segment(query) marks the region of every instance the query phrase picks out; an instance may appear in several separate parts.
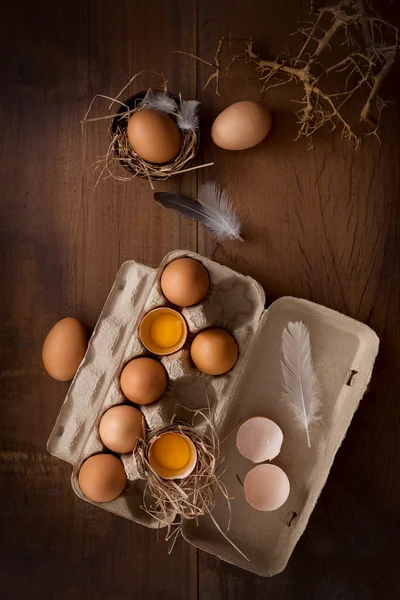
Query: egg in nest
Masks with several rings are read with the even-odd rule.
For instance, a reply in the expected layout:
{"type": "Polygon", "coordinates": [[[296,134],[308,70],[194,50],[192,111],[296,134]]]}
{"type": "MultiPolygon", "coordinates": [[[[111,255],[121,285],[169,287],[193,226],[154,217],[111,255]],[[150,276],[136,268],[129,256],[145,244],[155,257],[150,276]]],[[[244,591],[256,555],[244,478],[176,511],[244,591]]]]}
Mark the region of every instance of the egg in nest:
{"type": "Polygon", "coordinates": [[[133,114],[128,121],[127,134],[130,145],[137,154],[146,161],[157,164],[164,164],[173,160],[179,153],[181,145],[181,135],[179,130],[172,118],[165,114],[153,109],[143,109],[133,114]]]}

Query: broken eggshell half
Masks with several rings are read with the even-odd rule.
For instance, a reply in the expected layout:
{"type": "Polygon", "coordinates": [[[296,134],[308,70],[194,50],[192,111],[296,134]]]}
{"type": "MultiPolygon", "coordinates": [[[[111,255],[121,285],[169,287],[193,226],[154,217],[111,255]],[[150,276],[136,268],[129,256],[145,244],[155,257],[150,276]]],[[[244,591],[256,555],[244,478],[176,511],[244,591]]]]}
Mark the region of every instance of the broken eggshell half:
{"type": "Polygon", "coordinates": [[[244,457],[255,463],[259,463],[273,459],[279,454],[283,440],[283,433],[279,426],[273,421],[265,417],[257,416],[245,421],[239,428],[237,433],[236,444],[239,451],[244,457]]]}
{"type": "Polygon", "coordinates": [[[249,504],[256,509],[262,511],[272,511],[281,507],[286,501],[290,492],[290,485],[289,480],[286,474],[280,467],[270,464],[262,464],[256,466],[248,472],[244,481],[244,490],[246,499],[249,504]]]}

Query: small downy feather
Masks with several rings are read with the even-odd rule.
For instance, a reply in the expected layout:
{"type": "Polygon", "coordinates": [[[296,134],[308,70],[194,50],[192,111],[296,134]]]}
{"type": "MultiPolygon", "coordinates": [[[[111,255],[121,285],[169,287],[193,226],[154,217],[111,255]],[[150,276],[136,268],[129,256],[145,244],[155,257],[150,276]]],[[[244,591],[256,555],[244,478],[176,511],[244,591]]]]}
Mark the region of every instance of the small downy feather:
{"type": "Polygon", "coordinates": [[[159,111],[168,114],[177,112],[177,106],[175,100],[162,92],[155,91],[150,88],[143,99],[140,103],[140,105],[146,104],[146,108],[155,109],[159,111]]]}
{"type": "Polygon", "coordinates": [[[178,111],[177,117],[177,121],[179,128],[185,131],[189,131],[197,129],[199,124],[199,120],[198,111],[200,102],[195,100],[189,101],[181,101],[178,111]]]}
{"type": "Polygon", "coordinates": [[[196,220],[206,227],[211,230],[215,237],[220,241],[231,239],[237,239],[242,240],[240,233],[241,226],[238,218],[225,192],[221,190],[216,182],[211,182],[202,186],[199,192],[198,201],[186,197],[164,192],[158,192],[154,194],[155,200],[165,208],[174,210],[184,217],[196,220]]]}
{"type": "Polygon", "coordinates": [[[284,382],[285,396],[298,422],[306,431],[308,447],[311,447],[309,427],[320,418],[318,414],[320,403],[320,388],[312,360],[309,329],[301,322],[289,322],[282,335],[282,343],[283,359],[281,363],[284,382]]]}

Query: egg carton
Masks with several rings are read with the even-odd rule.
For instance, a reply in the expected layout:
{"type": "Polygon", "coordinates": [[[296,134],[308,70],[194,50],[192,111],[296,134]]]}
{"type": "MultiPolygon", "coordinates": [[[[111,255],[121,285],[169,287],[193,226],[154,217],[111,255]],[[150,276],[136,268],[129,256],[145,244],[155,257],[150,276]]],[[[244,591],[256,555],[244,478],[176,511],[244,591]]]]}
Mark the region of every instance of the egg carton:
{"type": "MultiPolygon", "coordinates": [[[[93,333],[85,356],[70,387],[48,443],[50,453],[73,465],[71,480],[75,493],[84,500],[89,501],[80,491],[77,478],[81,465],[89,456],[105,450],[98,433],[99,420],[108,408],[126,401],[120,389],[119,380],[122,369],[131,359],[148,354],[139,338],[138,329],[142,317],[151,309],[169,304],[160,291],[161,272],[170,261],[185,256],[199,260],[208,271],[211,283],[209,293],[201,304],[181,310],[188,325],[189,335],[185,346],[179,352],[160,358],[170,378],[166,393],[157,403],[141,407],[149,428],[154,429],[169,423],[173,415],[187,417],[187,410],[204,409],[206,395],[209,399],[217,432],[222,443],[222,451],[225,470],[222,480],[233,499],[229,515],[225,499],[217,493],[213,515],[222,529],[226,530],[230,519],[229,536],[248,558],[241,556],[217,530],[208,516],[184,524],[183,535],[188,542],[227,561],[264,576],[271,576],[283,570],[308,520],[325,482],[337,451],[369,382],[379,343],[377,336],[369,327],[332,310],[301,299],[285,297],[275,302],[265,311],[265,293],[256,281],[188,250],[169,253],[156,270],[130,260],[122,265],[93,333]],[[274,462],[287,473],[291,486],[289,498],[281,508],[272,512],[258,512],[246,502],[241,484],[252,464],[237,451],[235,440],[237,423],[256,415],[269,417],[279,425],[284,434],[282,450],[274,462]],[[288,321],[302,320],[309,329],[316,373],[322,388],[321,424],[311,429],[311,449],[307,445],[303,432],[296,428],[290,411],[282,400],[281,349],[282,333],[288,321]],[[239,357],[233,369],[225,375],[213,377],[199,372],[190,360],[190,343],[197,332],[211,326],[221,327],[232,333],[238,343],[239,357]]],[[[141,509],[145,483],[139,476],[133,454],[121,456],[128,480],[125,492],[115,500],[98,506],[151,528],[159,528],[159,523],[141,509]]]]}

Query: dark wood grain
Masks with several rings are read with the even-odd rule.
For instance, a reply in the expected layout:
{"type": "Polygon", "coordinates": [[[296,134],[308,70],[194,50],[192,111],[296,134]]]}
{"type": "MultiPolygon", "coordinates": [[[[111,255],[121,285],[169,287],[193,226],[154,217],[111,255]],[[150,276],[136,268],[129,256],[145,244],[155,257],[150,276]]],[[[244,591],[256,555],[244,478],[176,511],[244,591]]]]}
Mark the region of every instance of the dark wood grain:
{"type": "MultiPolygon", "coordinates": [[[[400,597],[396,534],[399,529],[399,468],[400,336],[399,209],[400,119],[397,105],[390,105],[385,114],[381,147],[371,138],[356,153],[336,135],[319,135],[310,152],[302,142],[292,143],[297,130],[288,88],[277,88],[265,98],[274,113],[274,127],[266,143],[245,153],[229,153],[213,146],[207,134],[213,119],[226,105],[244,98],[258,99],[257,82],[245,79],[239,65],[221,83],[221,98],[216,96],[212,85],[198,97],[203,101],[201,160],[215,160],[216,167],[159,184],[156,188],[195,195],[197,184],[215,177],[228,189],[244,224],[246,242],[220,245],[190,222],[180,220],[154,204],[147,181],[119,182],[108,179],[99,183],[92,165],[109,143],[105,122],[92,124],[81,133],[80,120],[95,93],[115,95],[131,75],[145,68],[164,72],[172,90],[194,98],[211,73],[208,67],[169,52],[176,48],[212,59],[220,35],[254,38],[262,54],[273,56],[282,50],[308,8],[306,1],[191,0],[30,2],[22,0],[3,9],[1,24],[0,165],[1,229],[1,420],[0,437],[1,597],[70,600],[104,599],[221,600],[225,599],[390,600],[400,597]],[[362,400],[313,515],[284,573],[267,581],[179,542],[172,556],[155,533],[78,500],[69,484],[71,468],[46,454],[44,447],[68,387],[46,376],[41,365],[41,345],[48,329],[62,316],[76,316],[93,328],[121,262],[132,258],[155,267],[172,248],[192,248],[261,281],[271,301],[282,295],[301,296],[329,306],[369,324],[381,337],[381,348],[370,389],[362,400]]],[[[398,100],[397,72],[386,86],[386,97],[398,100]]],[[[143,89],[155,82],[154,75],[143,75],[143,89]]],[[[391,15],[400,23],[400,14],[392,2],[391,15]]],[[[99,101],[97,115],[108,105],[99,101]]]]}
{"type": "MultiPolygon", "coordinates": [[[[395,475],[399,468],[398,410],[400,393],[399,264],[399,195],[398,178],[400,121],[398,107],[392,105],[385,114],[381,146],[371,138],[356,152],[336,135],[317,135],[312,151],[303,140],[295,143],[296,121],[290,99],[296,93],[293,86],[274,89],[264,97],[273,112],[274,126],[265,143],[245,153],[227,152],[215,147],[204,135],[203,153],[218,163],[218,176],[235,202],[244,224],[246,242],[219,245],[207,234],[199,236],[199,251],[255,277],[262,283],[271,301],[284,294],[303,297],[343,312],[370,325],[381,337],[381,348],[370,390],[363,400],[340,450],[320,499],[285,572],[267,581],[227,565],[204,553],[200,553],[199,576],[199,599],[206,600],[217,598],[329,599],[399,598],[400,581],[396,572],[396,535],[400,522],[399,485],[395,475]]],[[[208,60],[212,58],[220,37],[231,33],[233,38],[253,38],[266,58],[273,58],[284,49],[290,32],[295,31],[308,6],[307,2],[268,2],[253,2],[248,11],[239,0],[230,2],[229,12],[222,3],[202,2],[199,13],[199,54],[208,60]]],[[[212,83],[200,97],[209,109],[204,127],[209,127],[218,112],[234,101],[259,98],[254,80],[245,81],[239,68],[221,81],[221,98],[216,98],[212,83]]],[[[199,83],[201,88],[212,71],[201,64],[199,83]]],[[[386,94],[397,99],[394,73],[392,84],[385,89],[386,94]]],[[[210,173],[204,172],[198,178],[207,178],[210,173]]]]}
{"type": "MultiPolygon", "coordinates": [[[[196,551],[181,541],[170,558],[163,540],[157,541],[157,534],[78,500],[70,487],[70,466],[47,455],[44,447],[68,387],[55,382],[43,372],[40,347],[48,330],[62,316],[76,316],[93,328],[121,262],[134,258],[155,267],[170,249],[184,247],[196,250],[196,229],[191,223],[183,222],[154,205],[148,182],[121,183],[109,180],[101,181],[94,191],[97,175],[92,168],[97,156],[104,154],[109,142],[107,123],[94,123],[81,134],[80,120],[96,92],[114,96],[133,74],[144,68],[161,70],[169,80],[169,87],[189,97],[196,97],[196,72],[186,67],[177,69],[169,54],[177,45],[195,49],[196,35],[195,1],[173,2],[67,2],[9,3],[1,22],[2,69],[1,116],[2,280],[1,466],[3,479],[1,501],[2,538],[1,545],[1,597],[5,599],[31,597],[39,599],[153,599],[196,598],[196,551]]],[[[163,187],[189,194],[195,189],[196,178],[188,174],[163,187]]],[[[144,90],[159,80],[149,74],[140,81],[144,90]]],[[[105,110],[109,102],[100,100],[94,114],[105,110]]]]}

